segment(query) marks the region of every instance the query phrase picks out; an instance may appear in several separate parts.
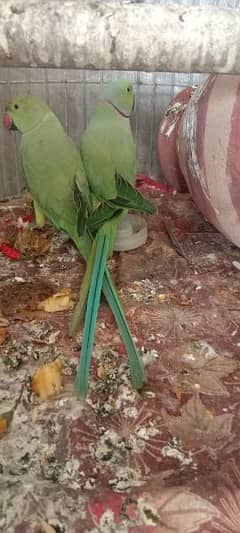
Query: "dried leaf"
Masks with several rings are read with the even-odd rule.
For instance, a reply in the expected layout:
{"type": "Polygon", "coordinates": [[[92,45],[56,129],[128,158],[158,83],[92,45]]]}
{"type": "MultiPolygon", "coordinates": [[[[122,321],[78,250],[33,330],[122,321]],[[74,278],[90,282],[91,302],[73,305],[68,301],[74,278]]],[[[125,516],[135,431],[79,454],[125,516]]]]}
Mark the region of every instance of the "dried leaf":
{"type": "Polygon", "coordinates": [[[167,489],[160,488],[162,490],[156,490],[151,494],[146,494],[138,500],[138,509],[143,523],[151,527],[151,531],[155,532],[168,533],[172,532],[181,533],[192,533],[198,531],[200,526],[214,517],[218,515],[217,509],[208,501],[186,489],[171,488],[167,489]]]}
{"type": "Polygon", "coordinates": [[[59,394],[61,390],[62,384],[62,377],[61,373],[62,365],[61,360],[57,359],[55,361],[45,364],[39,367],[34,374],[32,380],[32,390],[39,396],[42,401],[44,401],[50,397],[59,394]]]}
{"type": "Polygon", "coordinates": [[[233,416],[232,414],[226,414],[214,416],[205,408],[198,395],[194,395],[181,409],[181,417],[168,415],[165,409],[162,409],[162,415],[165,422],[171,435],[177,437],[181,442],[183,447],[200,448],[204,446],[208,446],[214,449],[219,448],[224,441],[230,439],[233,416]]]}
{"type": "Polygon", "coordinates": [[[33,230],[27,227],[23,230],[18,232],[14,245],[20,252],[26,255],[33,254],[37,256],[40,256],[44,254],[48,251],[50,247],[52,234],[48,231],[44,231],[37,229],[33,230]]]}
{"type": "Polygon", "coordinates": [[[55,313],[55,312],[67,310],[73,307],[73,305],[72,294],[71,289],[62,289],[62,291],[54,294],[46,299],[39,303],[38,308],[40,310],[42,310],[48,313],[55,313]]]}

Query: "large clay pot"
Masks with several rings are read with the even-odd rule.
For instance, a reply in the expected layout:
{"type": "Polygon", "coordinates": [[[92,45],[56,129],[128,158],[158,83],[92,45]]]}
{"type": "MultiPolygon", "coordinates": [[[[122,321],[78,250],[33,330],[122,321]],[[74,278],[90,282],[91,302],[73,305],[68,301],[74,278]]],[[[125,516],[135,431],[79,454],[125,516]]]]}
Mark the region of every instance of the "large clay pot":
{"type": "Polygon", "coordinates": [[[187,87],[175,96],[170,103],[166,112],[160,123],[158,135],[158,157],[162,172],[168,184],[178,191],[184,193],[187,189],[186,183],[180,168],[178,158],[176,142],[181,118],[190,99],[194,89],[191,87],[187,87]]]}
{"type": "Polygon", "coordinates": [[[180,165],[193,199],[205,217],[218,229],[236,245],[240,247],[240,75],[210,75],[198,88],[193,95],[182,117],[177,141],[180,165]]]}

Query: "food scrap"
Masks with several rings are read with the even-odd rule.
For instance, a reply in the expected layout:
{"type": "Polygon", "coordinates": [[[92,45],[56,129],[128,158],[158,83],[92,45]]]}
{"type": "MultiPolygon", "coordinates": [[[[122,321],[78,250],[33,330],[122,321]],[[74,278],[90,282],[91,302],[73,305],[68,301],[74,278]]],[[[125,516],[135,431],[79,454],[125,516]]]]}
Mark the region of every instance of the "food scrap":
{"type": "Polygon", "coordinates": [[[48,313],[53,313],[61,311],[67,310],[73,307],[73,305],[72,294],[71,289],[62,289],[60,292],[56,293],[44,300],[38,304],[38,309],[44,311],[48,313]]]}
{"type": "Polygon", "coordinates": [[[47,363],[39,367],[34,374],[32,380],[32,391],[36,393],[39,396],[41,401],[45,401],[50,397],[54,396],[60,393],[62,386],[62,364],[59,358],[52,362],[47,363]]]}

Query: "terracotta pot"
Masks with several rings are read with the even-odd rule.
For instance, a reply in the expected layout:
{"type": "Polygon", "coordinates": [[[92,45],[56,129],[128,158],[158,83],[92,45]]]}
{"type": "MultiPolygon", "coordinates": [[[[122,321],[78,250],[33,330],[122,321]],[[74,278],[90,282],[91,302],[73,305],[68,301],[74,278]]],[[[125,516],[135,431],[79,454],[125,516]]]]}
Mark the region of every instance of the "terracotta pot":
{"type": "Polygon", "coordinates": [[[180,165],[193,199],[202,213],[212,224],[235,244],[240,247],[240,75],[210,75],[198,88],[191,99],[182,118],[177,141],[180,165]]]}

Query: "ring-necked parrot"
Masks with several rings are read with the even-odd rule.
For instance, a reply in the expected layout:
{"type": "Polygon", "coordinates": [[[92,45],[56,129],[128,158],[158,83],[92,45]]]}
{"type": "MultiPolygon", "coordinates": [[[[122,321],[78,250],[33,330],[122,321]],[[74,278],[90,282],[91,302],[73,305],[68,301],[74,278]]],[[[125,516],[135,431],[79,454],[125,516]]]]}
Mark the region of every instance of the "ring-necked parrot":
{"type": "MultiPolygon", "coordinates": [[[[88,126],[81,139],[80,150],[90,189],[94,195],[95,203],[93,213],[88,219],[88,225],[94,238],[85,276],[82,284],[80,293],[79,306],[84,303],[87,293],[88,297],[82,349],[82,355],[77,376],[77,389],[84,392],[86,385],[84,377],[89,374],[94,335],[103,279],[107,258],[111,255],[116,232],[121,221],[129,209],[150,213],[154,213],[155,209],[152,204],[141,196],[134,187],[136,172],[136,150],[129,119],[134,106],[134,96],[132,84],[124,80],[118,80],[109,84],[104,88],[88,126]]],[[[76,190],[76,202],[79,208],[80,225],[82,220],[81,207],[84,203],[76,190]]],[[[144,372],[139,369],[138,374],[139,382],[144,380],[144,372]]],[[[77,179],[75,183],[77,188],[77,179]]]]}

